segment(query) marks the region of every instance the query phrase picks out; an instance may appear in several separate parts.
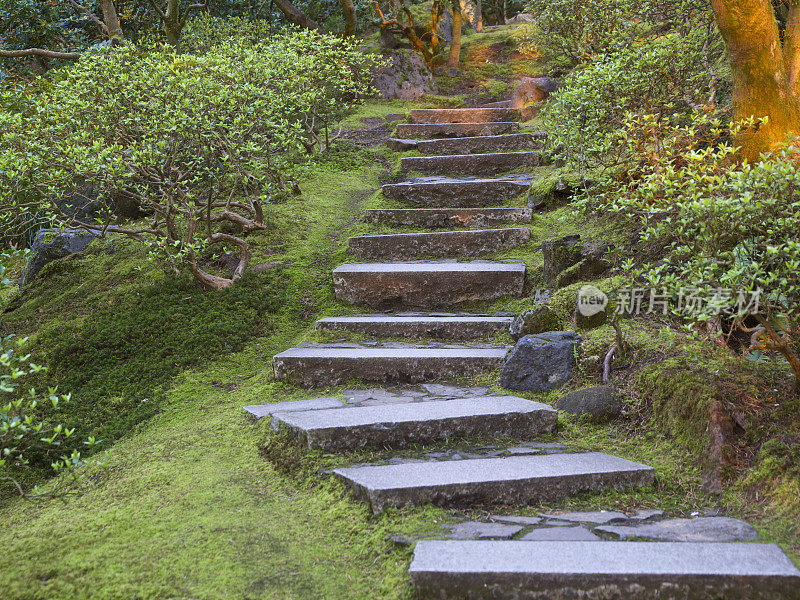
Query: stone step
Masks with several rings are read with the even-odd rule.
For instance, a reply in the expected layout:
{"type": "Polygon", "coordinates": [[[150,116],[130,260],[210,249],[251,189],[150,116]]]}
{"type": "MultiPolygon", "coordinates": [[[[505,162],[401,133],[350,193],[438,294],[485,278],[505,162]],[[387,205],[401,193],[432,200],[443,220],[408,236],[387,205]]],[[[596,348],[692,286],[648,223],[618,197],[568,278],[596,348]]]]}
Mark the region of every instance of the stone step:
{"type": "Polygon", "coordinates": [[[435,177],[414,178],[400,183],[383,185],[382,192],[388,198],[399,199],[414,205],[446,207],[483,207],[505,201],[513,196],[527,192],[535,179],[529,175],[507,175],[502,177],[490,178],[467,177],[463,178],[435,177]]]}
{"type": "Polygon", "coordinates": [[[554,431],[558,413],[550,406],[511,396],[484,396],[464,399],[412,402],[374,406],[350,407],[319,410],[276,412],[272,415],[273,425],[286,428],[310,449],[320,449],[327,452],[339,452],[365,447],[403,448],[415,444],[431,443],[452,438],[479,436],[514,436],[526,439],[554,431]]]}
{"type": "Polygon", "coordinates": [[[398,305],[417,308],[440,307],[451,308],[456,305],[472,302],[493,300],[503,297],[520,297],[523,293],[526,269],[525,263],[474,262],[418,262],[345,264],[333,270],[333,281],[337,299],[353,304],[366,304],[370,306],[386,308],[398,305]]]}
{"type": "Polygon", "coordinates": [[[519,111],[503,107],[482,107],[478,108],[451,108],[429,109],[414,109],[410,111],[410,118],[413,123],[424,124],[476,123],[489,123],[514,121],[519,118],[519,111]]]}
{"type": "Polygon", "coordinates": [[[434,155],[471,154],[515,150],[536,149],[541,148],[547,137],[545,133],[523,133],[492,136],[484,136],[426,140],[413,140],[390,138],[387,143],[389,147],[397,151],[417,150],[425,154],[434,155]]]}
{"type": "Polygon", "coordinates": [[[472,376],[481,373],[490,372],[501,366],[510,348],[504,347],[478,348],[465,347],[457,348],[386,348],[377,347],[334,348],[301,347],[288,350],[273,357],[273,368],[277,379],[309,387],[328,387],[352,380],[375,382],[418,383],[472,376]]]}
{"type": "Polygon", "coordinates": [[[401,159],[401,167],[407,171],[415,171],[435,175],[457,174],[478,175],[489,175],[498,174],[521,168],[530,168],[539,166],[542,161],[540,153],[536,151],[526,152],[451,155],[416,157],[405,157],[401,159]]]}
{"type": "Polygon", "coordinates": [[[463,340],[475,339],[498,333],[506,333],[514,319],[514,316],[490,316],[484,315],[454,316],[425,315],[417,316],[396,316],[380,315],[360,315],[325,318],[317,321],[315,329],[329,331],[345,331],[380,337],[409,337],[463,340]]]}
{"type": "Polygon", "coordinates": [[[529,228],[517,228],[489,229],[458,231],[389,234],[349,237],[349,250],[363,259],[372,260],[392,259],[396,260],[411,259],[423,256],[445,257],[452,256],[475,256],[499,251],[524,244],[530,240],[531,234],[529,228]]]}
{"type": "Polygon", "coordinates": [[[483,108],[511,108],[511,102],[512,101],[508,100],[493,102],[482,105],[483,108]]]}
{"type": "Polygon", "coordinates": [[[428,541],[419,541],[409,571],[420,600],[443,600],[469,598],[491,598],[497,600],[557,598],[563,600],[603,599],[668,600],[800,600],[800,573],[779,547],[771,544],[632,542],[428,541]]]}
{"type": "Polygon", "coordinates": [[[511,121],[506,122],[486,123],[447,123],[435,124],[401,123],[396,126],[395,135],[399,138],[443,138],[485,136],[504,134],[520,128],[519,122],[511,121]]]}
{"type": "Polygon", "coordinates": [[[495,224],[511,222],[532,222],[533,211],[529,208],[417,208],[415,209],[369,209],[365,211],[365,221],[376,224],[384,224],[396,226],[406,226],[432,228],[459,226],[472,227],[484,227],[495,224]]]}
{"type": "Polygon", "coordinates": [[[431,503],[443,506],[471,507],[493,504],[530,504],[559,500],[585,492],[651,485],[654,479],[654,471],[650,467],[606,454],[593,452],[587,453],[518,456],[367,466],[336,469],[335,473],[361,497],[367,500],[376,513],[387,507],[398,507],[431,503]]]}

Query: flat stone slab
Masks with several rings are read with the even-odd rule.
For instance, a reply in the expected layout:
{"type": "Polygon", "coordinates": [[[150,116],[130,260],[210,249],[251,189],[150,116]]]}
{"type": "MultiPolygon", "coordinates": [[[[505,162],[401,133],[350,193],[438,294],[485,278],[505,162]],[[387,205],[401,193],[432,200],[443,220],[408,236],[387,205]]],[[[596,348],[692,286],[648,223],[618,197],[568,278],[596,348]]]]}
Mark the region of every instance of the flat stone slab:
{"type": "Polygon", "coordinates": [[[479,136],[459,138],[449,138],[429,140],[413,140],[390,138],[387,143],[392,149],[399,151],[418,150],[424,154],[436,155],[441,154],[473,154],[514,150],[537,149],[541,148],[547,137],[545,133],[523,133],[492,136],[479,136]]]}
{"type": "Polygon", "coordinates": [[[337,300],[383,308],[401,305],[408,307],[452,307],[463,303],[491,300],[509,296],[518,297],[523,294],[526,266],[522,263],[477,262],[451,262],[367,263],[341,265],[333,271],[333,281],[337,300]]]}
{"type": "Polygon", "coordinates": [[[401,158],[401,165],[404,170],[436,175],[458,174],[477,175],[489,175],[498,174],[522,168],[531,168],[540,166],[542,162],[541,153],[537,151],[529,152],[511,152],[480,154],[448,155],[440,156],[407,157],[401,158]]]}
{"type": "Polygon", "coordinates": [[[468,108],[412,109],[409,116],[412,122],[428,124],[473,123],[491,123],[518,120],[519,112],[510,108],[491,107],[487,108],[468,108]]]}
{"type": "Polygon", "coordinates": [[[521,532],[524,528],[520,526],[498,523],[470,522],[465,522],[454,525],[446,526],[451,529],[451,533],[448,537],[449,539],[460,540],[488,539],[492,538],[509,539],[521,532]]]}
{"type": "Polygon", "coordinates": [[[464,377],[492,371],[498,368],[509,350],[503,347],[479,349],[480,348],[459,348],[292,348],[273,357],[274,372],[277,379],[309,387],[333,386],[351,380],[378,382],[420,383],[442,379],[464,377]]]}
{"type": "Polygon", "coordinates": [[[424,256],[440,257],[457,256],[473,256],[500,251],[524,244],[530,240],[531,234],[529,228],[516,228],[491,229],[458,231],[389,234],[353,237],[349,238],[349,250],[363,259],[372,260],[388,259],[393,260],[411,259],[424,256]]]}
{"type": "Polygon", "coordinates": [[[686,542],[739,542],[754,541],[758,539],[758,531],[750,525],[740,520],[724,517],[702,517],[691,519],[670,519],[658,522],[632,526],[610,525],[597,528],[598,531],[614,535],[621,539],[642,538],[663,541],[686,542]]]}
{"type": "Polygon", "coordinates": [[[533,531],[520,538],[523,541],[561,541],[565,542],[586,541],[599,541],[602,539],[583,526],[570,526],[568,527],[550,527],[540,528],[533,531]]]}
{"type": "Polygon", "coordinates": [[[377,224],[387,224],[397,226],[410,226],[434,228],[459,226],[470,227],[485,227],[494,224],[509,222],[528,222],[532,220],[533,211],[529,208],[417,208],[413,209],[369,209],[365,211],[365,221],[377,224]]]}
{"type": "Polygon", "coordinates": [[[548,514],[542,513],[540,516],[544,518],[554,519],[562,521],[577,523],[587,523],[595,525],[603,525],[617,521],[625,521],[629,519],[624,513],[609,511],[593,511],[589,512],[574,512],[558,514],[548,514]]]}
{"type": "Polygon", "coordinates": [[[557,500],[583,492],[651,485],[655,476],[653,469],[644,465],[601,453],[579,453],[573,454],[533,455],[379,466],[366,466],[334,470],[357,494],[368,500],[375,513],[388,506],[396,507],[432,503],[438,505],[469,506],[491,504],[524,504],[557,500]]]}
{"type": "Polygon", "coordinates": [[[329,409],[342,408],[344,405],[342,401],[334,397],[325,397],[305,400],[285,402],[261,405],[255,405],[245,406],[244,410],[258,419],[272,415],[277,412],[284,412],[329,409]]]}
{"type": "Polygon", "coordinates": [[[518,516],[491,515],[490,520],[506,523],[508,523],[526,526],[531,526],[538,525],[542,519],[538,517],[518,516]]]}
{"type": "Polygon", "coordinates": [[[490,396],[464,399],[418,402],[376,406],[354,407],[304,411],[276,412],[272,415],[273,422],[288,429],[311,449],[320,449],[330,452],[373,446],[400,448],[417,443],[427,443],[453,438],[475,436],[517,436],[526,438],[552,432],[556,426],[557,412],[550,406],[511,396],[490,396]]]}
{"type": "Polygon", "coordinates": [[[402,123],[397,125],[395,133],[397,138],[441,138],[464,137],[487,136],[503,134],[519,129],[519,123],[511,121],[505,122],[479,123],[446,123],[434,124],[402,123]]]}
{"type": "Polygon", "coordinates": [[[727,600],[800,600],[800,573],[777,545],[745,544],[698,544],[631,542],[422,541],[415,546],[414,558],[409,570],[420,600],[470,599],[517,600],[708,600],[720,598],[727,600]]]}
{"type": "Polygon", "coordinates": [[[460,340],[475,339],[506,331],[514,317],[484,316],[430,316],[408,317],[384,315],[358,315],[326,318],[317,321],[316,330],[345,331],[381,337],[412,337],[460,340]]]}
{"type": "Polygon", "coordinates": [[[533,177],[522,175],[508,175],[495,178],[476,178],[425,177],[410,179],[400,183],[383,185],[382,190],[384,196],[420,206],[457,207],[483,207],[502,202],[516,195],[526,193],[534,181],[533,177]]]}

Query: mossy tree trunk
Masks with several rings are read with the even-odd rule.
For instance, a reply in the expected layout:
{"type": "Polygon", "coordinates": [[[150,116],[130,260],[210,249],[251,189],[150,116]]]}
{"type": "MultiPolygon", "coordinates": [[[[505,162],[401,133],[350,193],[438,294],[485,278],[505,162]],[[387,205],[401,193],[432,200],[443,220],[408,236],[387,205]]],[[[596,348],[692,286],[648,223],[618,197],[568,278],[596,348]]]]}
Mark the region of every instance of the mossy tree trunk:
{"type": "Polygon", "coordinates": [[[783,44],[775,12],[770,0],[710,0],[720,29],[727,46],[731,62],[734,85],[734,110],[737,121],[752,118],[762,121],[754,127],[743,130],[738,136],[737,143],[742,149],[742,157],[751,161],[757,160],[763,152],[769,151],[793,133],[800,133],[800,22],[800,3],[792,2],[789,9],[783,44]]]}
{"type": "Polygon", "coordinates": [[[457,3],[453,7],[452,39],[448,64],[449,68],[458,68],[460,62],[461,44],[462,16],[461,10],[457,3]]]}
{"type": "Polygon", "coordinates": [[[356,13],[353,0],[340,0],[345,22],[344,36],[349,37],[354,36],[356,31],[356,13]]]}
{"type": "Polygon", "coordinates": [[[112,45],[121,45],[124,41],[124,36],[113,0],[100,0],[100,6],[103,16],[104,23],[108,37],[112,45]]]}
{"type": "Polygon", "coordinates": [[[312,19],[298,9],[288,0],[274,0],[275,4],[289,21],[306,29],[317,30],[321,31],[321,27],[312,19]]]}

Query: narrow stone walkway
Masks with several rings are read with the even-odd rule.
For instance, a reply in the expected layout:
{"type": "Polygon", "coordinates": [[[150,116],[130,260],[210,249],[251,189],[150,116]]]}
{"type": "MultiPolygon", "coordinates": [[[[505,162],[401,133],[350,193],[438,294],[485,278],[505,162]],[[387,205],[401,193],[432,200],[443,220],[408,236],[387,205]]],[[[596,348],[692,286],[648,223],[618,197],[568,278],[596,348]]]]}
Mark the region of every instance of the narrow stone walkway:
{"type": "MultiPolygon", "coordinates": [[[[505,362],[511,346],[477,341],[506,332],[516,315],[455,312],[462,306],[524,295],[527,266],[522,262],[478,260],[482,256],[528,243],[532,233],[520,224],[532,221],[531,209],[501,206],[506,200],[528,190],[533,177],[512,172],[540,165],[543,134],[518,133],[517,113],[501,104],[484,108],[411,110],[409,123],[400,123],[389,145],[398,151],[415,150],[425,155],[402,158],[403,169],[424,175],[382,187],[386,197],[404,202],[408,208],[367,210],[364,220],[377,225],[418,228],[426,231],[360,236],[348,240],[355,262],[337,267],[332,274],[336,296],[341,302],[370,307],[371,313],[320,319],[316,329],[371,336],[371,343],[305,344],[274,356],[275,377],[310,389],[355,381],[397,386],[346,391],[344,401],[334,397],[245,407],[255,418],[270,417],[273,427],[285,429],[307,448],[339,453],[371,446],[392,449],[469,438],[517,440],[516,445],[445,451],[337,469],[333,473],[377,512],[389,507],[429,504],[464,508],[517,506],[563,499],[582,493],[653,485],[655,475],[652,467],[602,453],[571,451],[557,443],[536,442],[536,437],[555,431],[557,412],[551,407],[522,398],[493,394],[486,388],[459,388],[445,383],[494,371],[505,362]],[[427,343],[399,343],[390,338],[428,339],[427,343]]],[[[756,540],[755,530],[740,522],[664,519],[659,510],[628,515],[620,513],[576,513],[533,517],[508,515],[453,526],[447,540],[418,540],[409,574],[421,599],[469,598],[650,599],[800,599],[800,573],[775,545],[732,543],[756,540]]]]}

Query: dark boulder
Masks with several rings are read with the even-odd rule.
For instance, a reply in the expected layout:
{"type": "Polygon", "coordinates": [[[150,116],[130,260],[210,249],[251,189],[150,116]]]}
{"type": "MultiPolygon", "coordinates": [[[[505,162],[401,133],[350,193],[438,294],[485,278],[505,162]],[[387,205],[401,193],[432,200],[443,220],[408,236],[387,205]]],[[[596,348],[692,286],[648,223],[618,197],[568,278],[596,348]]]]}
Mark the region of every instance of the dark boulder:
{"type": "Polygon", "coordinates": [[[518,342],[501,370],[500,383],[503,388],[522,391],[547,392],[555,389],[571,379],[578,349],[582,338],[574,332],[563,332],[555,331],[541,334],[524,336],[518,342]]]}
{"type": "Polygon", "coordinates": [[[95,239],[95,235],[85,230],[74,230],[62,231],[47,229],[38,231],[33,245],[31,256],[22,279],[22,286],[31,283],[46,265],[54,261],[82,251],[95,239]]]}
{"type": "Polygon", "coordinates": [[[557,409],[578,417],[585,417],[595,423],[605,423],[618,417],[622,410],[622,405],[616,390],[609,386],[600,386],[575,391],[566,395],[557,402],[557,409]]]}

